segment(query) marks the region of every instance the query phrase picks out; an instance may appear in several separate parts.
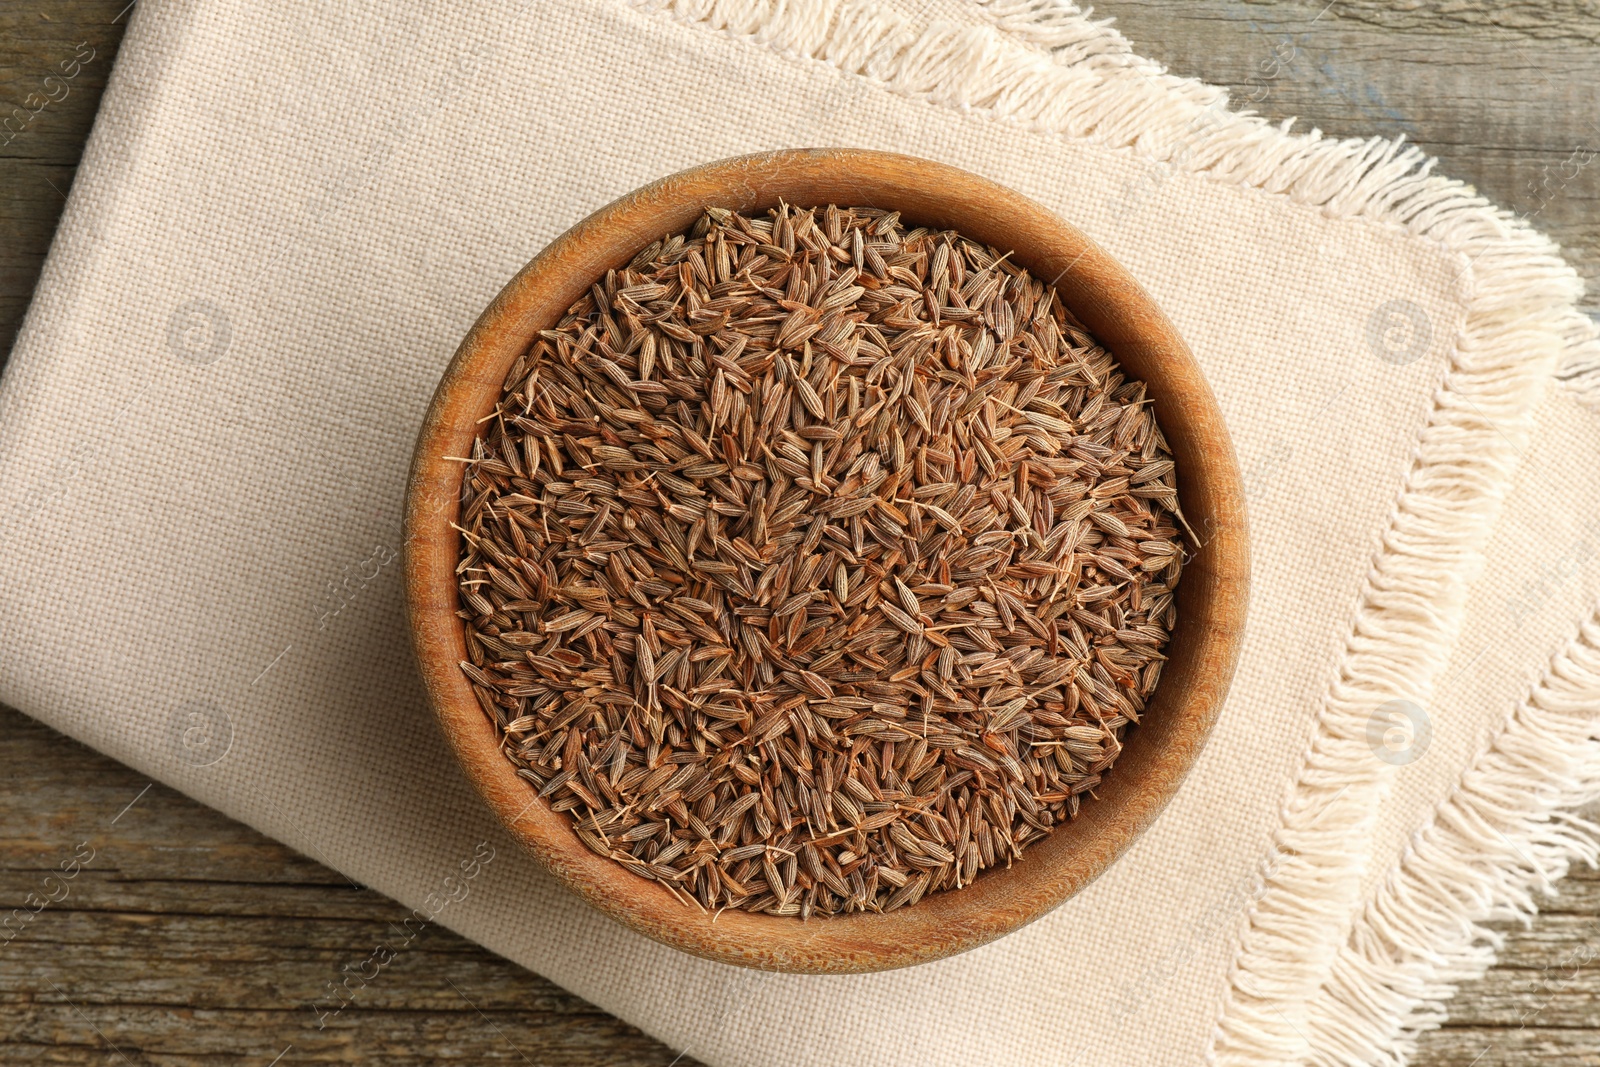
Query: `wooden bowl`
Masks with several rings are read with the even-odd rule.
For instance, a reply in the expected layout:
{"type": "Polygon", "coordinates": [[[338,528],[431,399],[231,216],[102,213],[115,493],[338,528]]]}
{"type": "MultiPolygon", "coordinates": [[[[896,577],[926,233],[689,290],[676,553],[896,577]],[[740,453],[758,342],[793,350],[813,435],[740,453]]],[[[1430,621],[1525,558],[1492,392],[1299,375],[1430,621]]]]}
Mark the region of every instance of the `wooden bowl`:
{"type": "Polygon", "coordinates": [[[1213,395],[1185,344],[1146,292],[1088,237],[1025,197],[970,173],[915,157],[857,150],[817,149],[775,152],[724,160],[665,177],[599,210],[556,239],[505,286],[465,338],[442,378],[419,436],[407,494],[405,571],[411,628],[424,682],[441,725],[469,779],[509,829],[557,879],[606,914],[667,945],[723,962],[789,972],[840,973],[877,971],[938,959],[997,938],[1049,912],[1104,871],[1158,815],[1194,762],[1218,714],[1235,668],[1247,606],[1248,554],[1244,501],[1232,445],[1213,395]],[[983,243],[1014,251],[1015,261],[1054,285],[1064,303],[1134,376],[1144,380],[1177,463],[1179,502],[1203,544],[1183,571],[1169,662],[1142,723],[1131,729],[1116,765],[1077,817],[1034,845],[1009,869],[991,869],[966,888],[938,893],[892,913],[799,919],[727,910],[714,920],[583,846],[563,814],[552,812],[501,753],[496,728],[483,714],[458,663],[467,658],[454,572],[461,551],[456,530],[463,465],[443,457],[468,455],[480,420],[493,410],[512,362],[609,268],[620,266],[657,238],[687,229],[707,205],[758,213],[781,201],[802,206],[836,204],[898,209],[910,223],[956,229],[983,243]]]}

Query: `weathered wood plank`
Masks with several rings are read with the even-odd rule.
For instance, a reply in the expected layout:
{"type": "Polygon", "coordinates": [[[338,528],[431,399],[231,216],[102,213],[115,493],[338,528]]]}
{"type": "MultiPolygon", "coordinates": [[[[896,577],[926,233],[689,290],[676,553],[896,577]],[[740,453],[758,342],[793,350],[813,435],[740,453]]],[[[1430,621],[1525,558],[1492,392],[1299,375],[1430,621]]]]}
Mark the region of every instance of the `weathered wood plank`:
{"type": "Polygon", "coordinates": [[[265,1064],[292,1043],[295,1063],[525,1063],[573,1065],[670,1064],[676,1053],[558,987],[438,927],[408,939],[397,928],[407,910],[372,891],[353,887],[341,876],[7,709],[0,709],[0,780],[11,785],[0,797],[0,918],[14,916],[0,934],[0,1063],[186,1064],[225,1060],[265,1064]],[[397,951],[369,982],[353,979],[342,997],[329,991],[354,969],[358,975],[379,943],[397,951]],[[52,897],[57,898],[24,923],[14,919],[52,897]]]}
{"type": "Polygon", "coordinates": [[[1600,80],[1600,9],[1585,0],[1504,4],[1424,0],[1403,4],[1369,0],[1309,0],[1275,3],[1222,0],[1182,4],[1151,0],[1115,0],[1095,6],[1098,14],[1113,15],[1139,51],[1182,73],[1230,88],[1236,104],[1275,120],[1295,117],[1334,136],[1404,136],[1438,158],[1440,172],[1467,181],[1493,201],[1529,218],[1556,239],[1589,286],[1587,309],[1600,313],[1600,104],[1593,90],[1600,80]]]}
{"type": "Polygon", "coordinates": [[[125,0],[69,0],[40,7],[15,3],[0,6],[0,123],[10,123],[0,130],[0,351],[9,352],[46,254],[126,26],[125,0]]]}
{"type": "Polygon", "coordinates": [[[1600,1067],[1600,1047],[1596,1043],[1593,1030],[1532,1026],[1493,1030],[1447,1027],[1428,1035],[1412,1062],[1415,1067],[1522,1067],[1527,1064],[1545,1067],[1600,1067]]]}

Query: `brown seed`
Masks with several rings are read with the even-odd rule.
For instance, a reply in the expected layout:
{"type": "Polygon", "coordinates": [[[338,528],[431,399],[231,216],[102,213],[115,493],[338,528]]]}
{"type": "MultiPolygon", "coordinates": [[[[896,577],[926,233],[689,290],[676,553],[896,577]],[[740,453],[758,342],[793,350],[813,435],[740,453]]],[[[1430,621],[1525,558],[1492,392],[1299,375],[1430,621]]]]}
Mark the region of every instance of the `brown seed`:
{"type": "Polygon", "coordinates": [[[1183,556],[1174,465],[1144,393],[1038,280],[1000,254],[954,234],[905,229],[897,215],[866,208],[780,209],[755,218],[713,208],[688,232],[656,243],[598,283],[518,359],[464,471],[460,587],[468,657],[460,666],[520,775],[573,824],[585,846],[666,887],[688,907],[736,907],[801,918],[913,906],[927,893],[964,886],[1076,814],[1111,766],[1158,684],[1183,556]]]}

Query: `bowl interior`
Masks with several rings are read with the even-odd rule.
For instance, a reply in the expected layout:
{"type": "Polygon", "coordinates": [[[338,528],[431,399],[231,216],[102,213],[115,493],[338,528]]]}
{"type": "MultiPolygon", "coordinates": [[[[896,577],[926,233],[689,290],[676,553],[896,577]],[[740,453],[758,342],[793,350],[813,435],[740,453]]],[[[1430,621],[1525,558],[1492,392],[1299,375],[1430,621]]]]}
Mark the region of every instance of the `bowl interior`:
{"type": "Polygon", "coordinates": [[[466,773],[511,832],[563,882],[601,910],[651,937],[683,950],[727,962],[794,972],[833,973],[881,970],[930,960],[975,947],[1039,917],[1097,877],[1152,821],[1194,761],[1218,713],[1236,664],[1246,605],[1248,562],[1243,500],[1233,449],[1211,390],[1175,329],[1128,273],[1078,231],[1023,196],[956,168],[911,157],[853,150],[821,149],[769,153],[721,161],[662,179],[600,210],[557,239],[505,287],[466,337],[441,381],[419,437],[408,494],[406,580],[413,636],[425,684],[439,720],[466,773]],[[757,213],[783,202],[804,206],[833,204],[897,209],[912,223],[952,229],[1014,254],[1014,260],[1054,286],[1065,305],[1109,348],[1130,374],[1144,380],[1176,460],[1180,503],[1201,544],[1183,570],[1168,663],[1142,723],[1130,729],[1120,758],[1078,816],[1029,848],[1013,867],[988,871],[963,890],[936,893],[898,912],[800,920],[731,910],[714,917],[686,907],[662,888],[585,849],[562,814],[552,812],[499,752],[499,739],[457,666],[468,655],[457,610],[458,515],[462,465],[442,457],[466,455],[481,419],[493,410],[511,363],[604,273],[662,236],[686,230],[707,205],[757,213]]]}

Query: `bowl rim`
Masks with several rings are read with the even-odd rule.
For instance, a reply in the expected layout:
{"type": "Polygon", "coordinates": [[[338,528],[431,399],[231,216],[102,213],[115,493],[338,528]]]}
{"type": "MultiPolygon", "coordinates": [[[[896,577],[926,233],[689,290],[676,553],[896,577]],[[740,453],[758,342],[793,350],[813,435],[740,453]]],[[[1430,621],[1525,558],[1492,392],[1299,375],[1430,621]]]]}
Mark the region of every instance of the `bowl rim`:
{"type": "Polygon", "coordinates": [[[916,157],[861,149],[786,149],[720,160],[664,177],[604,206],[555,239],[507,283],[468,332],[442,376],[419,432],[406,494],[404,578],[410,634],[429,702],[462,770],[508,831],[561,883],[606,915],[671,947],[721,962],[796,973],[860,973],[913,965],[974,948],[1043,916],[1104,872],[1156,818],[1193,765],[1219,713],[1238,659],[1248,598],[1248,534],[1239,470],[1220,409],[1196,361],[1171,323],[1129,273],[1083,233],[1019,193],[955,167],[916,157]],[[552,812],[501,753],[498,729],[486,718],[458,664],[467,658],[454,574],[459,558],[459,491],[465,465],[444,457],[466,455],[480,418],[492,411],[512,361],[601,276],[659,237],[684,230],[705,206],[761,211],[782,201],[797,205],[854,204],[900,210],[909,221],[952,227],[986,244],[1013,248],[1017,261],[1055,287],[1063,302],[1151,392],[1155,414],[1176,456],[1180,504],[1202,534],[1178,587],[1179,615],[1161,685],[1095,800],[1006,868],[994,868],[963,889],[935,894],[897,912],[799,919],[731,910],[710,916],[689,908],[657,885],[586,849],[563,814],[552,812]]]}

